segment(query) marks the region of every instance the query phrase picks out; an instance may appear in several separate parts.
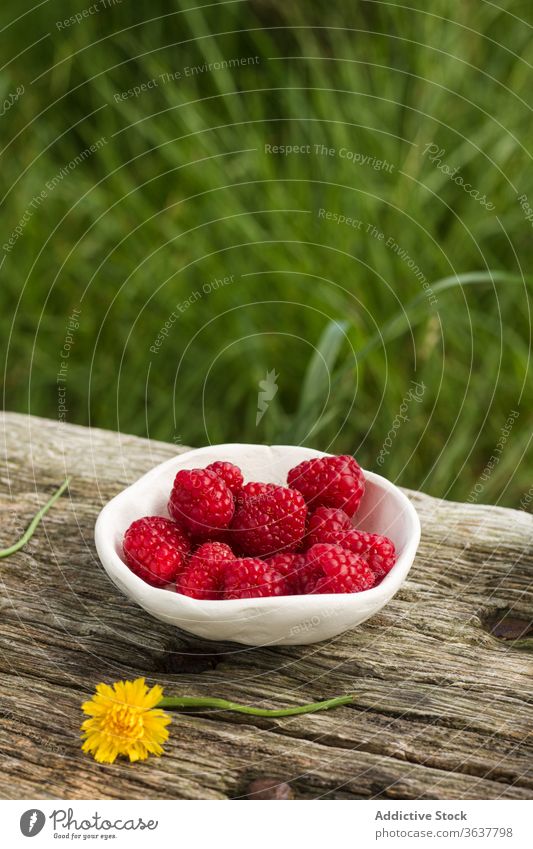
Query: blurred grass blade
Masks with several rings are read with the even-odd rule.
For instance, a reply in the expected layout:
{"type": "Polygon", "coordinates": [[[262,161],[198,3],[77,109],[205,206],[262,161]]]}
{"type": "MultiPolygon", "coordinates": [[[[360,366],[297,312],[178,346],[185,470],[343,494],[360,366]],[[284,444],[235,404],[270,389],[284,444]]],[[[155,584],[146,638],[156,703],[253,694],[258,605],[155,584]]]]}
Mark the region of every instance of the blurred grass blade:
{"type": "MultiPolygon", "coordinates": [[[[404,309],[386,322],[382,329],[373,335],[370,339],[357,354],[358,360],[365,356],[381,342],[387,342],[401,335],[412,326],[427,316],[427,308],[418,312],[418,308],[427,303],[427,297],[424,291],[408,302],[404,309]]],[[[489,283],[525,284],[532,281],[517,275],[504,272],[473,272],[446,277],[430,285],[430,290],[435,294],[466,285],[479,285],[489,283]]],[[[342,371],[346,373],[347,368],[342,371]]]]}
{"type": "Polygon", "coordinates": [[[346,333],[350,322],[344,321],[330,321],[322,333],[314,352],[307,367],[300,395],[298,414],[302,414],[313,407],[324,398],[330,386],[330,376],[335,366],[342,343],[346,338],[346,333]]]}
{"type": "Polygon", "coordinates": [[[298,407],[290,429],[291,441],[304,439],[320,417],[332,386],[332,373],[336,365],[341,347],[346,338],[346,333],[350,322],[333,320],[328,323],[322,333],[308,364],[301,389],[298,407]]]}
{"type": "MultiPolygon", "coordinates": [[[[358,364],[373,350],[380,344],[385,344],[400,336],[415,325],[426,318],[428,314],[426,306],[427,297],[424,291],[407,303],[403,310],[399,312],[383,325],[357,353],[357,360],[358,364]]],[[[430,285],[433,294],[441,293],[461,286],[503,283],[514,285],[520,284],[524,286],[532,283],[532,278],[524,278],[519,275],[497,271],[471,272],[458,275],[454,275],[443,278],[430,285]]],[[[331,383],[331,388],[337,386],[340,382],[353,367],[353,363],[350,359],[337,372],[331,383]]],[[[314,434],[319,431],[313,430],[314,434]]]]}

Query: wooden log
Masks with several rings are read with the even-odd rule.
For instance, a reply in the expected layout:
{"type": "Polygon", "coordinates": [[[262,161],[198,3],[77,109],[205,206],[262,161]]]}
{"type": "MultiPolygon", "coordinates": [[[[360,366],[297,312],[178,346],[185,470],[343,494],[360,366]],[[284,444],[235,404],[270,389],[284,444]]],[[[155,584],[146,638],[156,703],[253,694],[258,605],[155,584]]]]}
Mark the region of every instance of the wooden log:
{"type": "Polygon", "coordinates": [[[511,609],[510,629],[524,638],[531,615],[533,517],[524,512],[479,505],[455,504],[408,491],[421,517],[423,532],[418,556],[405,586],[380,614],[358,628],[326,643],[308,646],[251,649],[234,644],[203,641],[154,620],[122,596],[108,580],[95,554],[93,524],[103,503],[150,468],[180,450],[168,444],[14,414],[3,415],[0,547],[9,546],[67,473],[72,478],[69,492],[54,506],[25,549],[0,562],[1,760],[0,794],[5,798],[240,798],[253,778],[266,776],[290,783],[296,798],[470,799],[533,798],[532,751],[530,736],[533,661],[524,641],[494,637],[494,623],[511,609]],[[268,707],[286,706],[354,691],[358,701],[333,712],[275,720],[219,712],[190,715],[174,714],[166,755],[142,763],[99,766],[79,750],[80,704],[99,682],[141,676],[164,685],[166,693],[218,696],[268,707]]]}

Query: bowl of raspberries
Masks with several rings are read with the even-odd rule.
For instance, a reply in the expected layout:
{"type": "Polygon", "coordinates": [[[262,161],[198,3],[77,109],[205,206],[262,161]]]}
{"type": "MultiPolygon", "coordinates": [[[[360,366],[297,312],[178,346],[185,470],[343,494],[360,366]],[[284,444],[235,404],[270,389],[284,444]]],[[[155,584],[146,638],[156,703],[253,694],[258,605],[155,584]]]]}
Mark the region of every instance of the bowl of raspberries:
{"type": "Polygon", "coordinates": [[[307,644],[328,639],[363,622],[382,608],[401,586],[413,562],[420,536],[420,523],[414,507],[400,489],[380,475],[362,470],[353,457],[332,455],[304,447],[228,444],[188,451],[157,466],[109,502],[100,513],[95,528],[96,547],[103,566],[118,588],[153,616],[203,638],[232,641],[246,645],[307,644]]]}

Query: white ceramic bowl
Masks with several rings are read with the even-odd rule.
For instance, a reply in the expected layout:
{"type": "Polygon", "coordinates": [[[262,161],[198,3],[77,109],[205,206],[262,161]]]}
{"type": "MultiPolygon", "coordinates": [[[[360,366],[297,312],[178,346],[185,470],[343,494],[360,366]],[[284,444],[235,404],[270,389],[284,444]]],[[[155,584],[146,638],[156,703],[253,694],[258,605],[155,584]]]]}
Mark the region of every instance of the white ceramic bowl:
{"type": "Polygon", "coordinates": [[[110,501],[99,514],[95,530],[96,547],[103,566],[114,584],[127,596],[156,618],[207,639],[228,640],[247,645],[308,644],[328,639],[359,624],[380,610],[402,585],[413,562],[420,536],[420,523],[415,509],[398,487],[377,474],[366,472],[366,491],[353,523],[356,528],[389,536],[395,544],[398,556],[395,566],[378,586],[360,593],[273,597],[257,599],[206,601],[192,599],[169,589],[153,588],[131,572],[123,560],[122,543],[124,533],[133,520],[148,515],[167,515],[167,501],[177,470],[203,467],[216,460],[227,460],[241,467],[246,482],[252,480],[285,484],[288,470],[304,460],[327,454],[303,447],[242,444],[225,444],[206,447],[181,454],[157,466],[110,501]]]}

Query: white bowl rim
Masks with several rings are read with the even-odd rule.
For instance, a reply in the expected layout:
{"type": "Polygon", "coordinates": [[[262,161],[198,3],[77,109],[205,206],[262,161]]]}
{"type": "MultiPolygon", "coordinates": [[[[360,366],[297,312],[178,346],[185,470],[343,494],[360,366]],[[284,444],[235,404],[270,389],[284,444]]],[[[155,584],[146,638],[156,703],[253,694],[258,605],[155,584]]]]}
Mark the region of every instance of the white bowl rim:
{"type": "Polygon", "coordinates": [[[176,598],[176,613],[184,614],[184,605],[192,612],[210,614],[215,618],[238,614],[250,608],[280,608],[294,606],[295,599],[302,600],[310,614],[320,611],[328,601],[336,605],[355,606],[362,600],[386,603],[396,592],[404,581],[412,565],[420,539],[421,529],[419,517],[413,505],[400,488],[381,475],[363,469],[365,477],[383,490],[392,493],[400,502],[408,525],[408,542],[391,570],[377,586],[359,593],[334,594],[330,593],[298,596],[292,595],[239,599],[203,600],[194,599],[165,588],[153,587],[132,572],[116,551],[108,530],[107,524],[112,515],[114,504],[127,493],[131,494],[137,489],[142,489],[152,477],[157,477],[166,469],[177,465],[178,472],[180,460],[197,458],[241,446],[245,447],[272,448],[279,450],[302,450],[302,460],[318,456],[334,456],[329,453],[301,446],[242,443],[223,443],[210,445],[180,453],[157,465],[115,496],[104,506],[97,519],[95,527],[95,538],[97,550],[104,568],[110,577],[114,575],[122,581],[135,599],[140,596],[157,604],[158,599],[172,597],[176,598]]]}

